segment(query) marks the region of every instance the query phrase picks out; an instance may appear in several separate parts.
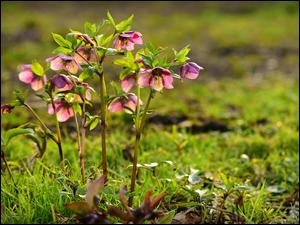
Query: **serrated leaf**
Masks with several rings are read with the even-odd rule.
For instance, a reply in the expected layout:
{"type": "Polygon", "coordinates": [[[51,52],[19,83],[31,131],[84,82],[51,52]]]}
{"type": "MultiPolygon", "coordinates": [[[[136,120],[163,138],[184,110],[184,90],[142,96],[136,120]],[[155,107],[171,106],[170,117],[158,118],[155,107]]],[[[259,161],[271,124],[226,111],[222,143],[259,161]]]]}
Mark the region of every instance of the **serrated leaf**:
{"type": "Polygon", "coordinates": [[[37,61],[33,61],[32,64],[31,68],[34,73],[35,74],[39,76],[43,76],[44,74],[44,69],[37,61]]]}
{"type": "Polygon", "coordinates": [[[53,38],[56,43],[60,46],[68,48],[71,48],[72,47],[72,43],[64,38],[60,35],[55,33],[52,33],[53,38]]]}
{"type": "Polygon", "coordinates": [[[108,10],[107,15],[107,17],[108,19],[115,28],[115,22],[112,16],[108,10]]]}
{"type": "Polygon", "coordinates": [[[115,26],[118,33],[119,32],[129,31],[131,27],[133,21],[134,15],[132,15],[127,19],[122,21],[118,24],[115,26]]]}
{"type": "Polygon", "coordinates": [[[95,118],[91,123],[89,129],[90,131],[96,128],[99,123],[99,118],[95,118]]]}
{"type": "Polygon", "coordinates": [[[83,216],[91,212],[92,210],[88,205],[86,202],[67,202],[69,203],[65,203],[64,206],[67,209],[78,215],[83,216]]]}

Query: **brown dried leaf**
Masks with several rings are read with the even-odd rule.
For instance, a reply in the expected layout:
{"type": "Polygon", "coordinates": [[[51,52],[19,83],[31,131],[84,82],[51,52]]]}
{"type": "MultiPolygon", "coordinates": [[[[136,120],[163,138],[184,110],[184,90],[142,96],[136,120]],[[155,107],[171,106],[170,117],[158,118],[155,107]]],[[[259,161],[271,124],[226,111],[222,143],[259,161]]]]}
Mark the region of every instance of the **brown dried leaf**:
{"type": "Polygon", "coordinates": [[[107,177],[103,175],[97,179],[89,185],[87,191],[86,196],[85,198],[86,202],[90,208],[93,208],[94,206],[94,196],[98,194],[103,188],[105,184],[107,181],[107,177]]]}
{"type": "Polygon", "coordinates": [[[64,206],[67,209],[78,215],[85,215],[91,212],[92,210],[88,205],[86,202],[67,202],[69,203],[65,203],[64,206]]]}

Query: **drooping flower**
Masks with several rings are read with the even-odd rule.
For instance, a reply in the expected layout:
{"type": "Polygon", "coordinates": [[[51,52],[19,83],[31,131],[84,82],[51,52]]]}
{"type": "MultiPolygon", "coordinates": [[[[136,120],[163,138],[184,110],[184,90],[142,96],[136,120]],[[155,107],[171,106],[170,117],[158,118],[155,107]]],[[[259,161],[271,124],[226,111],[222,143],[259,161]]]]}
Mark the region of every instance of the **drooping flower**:
{"type": "Polygon", "coordinates": [[[124,49],[128,50],[126,51],[130,51],[134,50],[134,44],[143,44],[142,35],[141,33],[132,31],[127,31],[129,32],[124,32],[120,33],[115,41],[114,40],[114,45],[117,50],[124,49]]]}
{"type": "MultiPolygon", "coordinates": [[[[60,122],[64,122],[66,121],[73,116],[74,116],[74,112],[70,103],[68,103],[64,98],[60,99],[56,98],[58,99],[54,99],[54,104],[57,116],[57,120],[60,122]]],[[[54,110],[52,104],[48,104],[48,112],[51,116],[52,115],[54,114],[54,110]]]]}
{"type": "Polygon", "coordinates": [[[68,56],[63,54],[59,54],[59,55],[52,57],[46,59],[47,62],[50,62],[50,68],[55,71],[64,70],[68,71],[73,74],[75,74],[80,70],[82,70],[81,66],[76,62],[72,56],[68,56]]]}
{"type": "Polygon", "coordinates": [[[42,89],[44,87],[47,80],[46,76],[45,75],[41,76],[38,75],[33,72],[30,64],[25,64],[21,66],[21,71],[18,76],[21,81],[27,84],[31,84],[32,89],[35,91],[42,89]]]}
{"type": "MultiPolygon", "coordinates": [[[[126,113],[130,113],[130,114],[136,110],[137,102],[137,96],[133,93],[129,93],[125,95],[127,96],[120,96],[111,101],[111,102],[108,107],[108,110],[112,112],[117,112],[123,109],[126,113]]],[[[143,104],[141,100],[139,102],[141,106],[143,104]]]]}
{"type": "Polygon", "coordinates": [[[1,107],[1,115],[4,114],[8,114],[12,112],[12,110],[16,107],[10,104],[2,104],[1,107]]]}
{"type": "Polygon", "coordinates": [[[82,84],[84,88],[85,86],[85,92],[84,97],[85,99],[90,101],[92,98],[92,92],[96,92],[95,91],[91,86],[90,87],[88,83],[83,82],[82,84]]]}
{"type": "Polygon", "coordinates": [[[180,77],[182,78],[195,79],[199,76],[200,70],[204,69],[203,68],[195,63],[193,62],[189,62],[187,63],[186,63],[182,66],[180,68],[180,77]]]}
{"type": "Polygon", "coordinates": [[[58,75],[54,75],[51,80],[54,87],[58,88],[61,91],[67,91],[73,89],[74,86],[70,78],[67,78],[69,77],[63,74],[56,74],[58,75]]]}
{"type": "Polygon", "coordinates": [[[172,89],[173,87],[172,83],[173,81],[173,77],[169,70],[166,69],[161,67],[156,67],[152,69],[141,69],[139,75],[138,81],[138,85],[141,87],[150,87],[156,91],[160,91],[164,88],[168,89],[172,89]]]}
{"type": "Polygon", "coordinates": [[[121,82],[121,87],[123,91],[127,93],[133,88],[136,83],[136,74],[132,74],[132,75],[127,76],[122,80],[121,80],[120,84],[121,82]]]}
{"type": "Polygon", "coordinates": [[[84,46],[80,46],[76,51],[74,56],[74,60],[79,64],[88,64],[88,62],[97,62],[97,55],[95,49],[93,48],[88,47],[84,46]]]}

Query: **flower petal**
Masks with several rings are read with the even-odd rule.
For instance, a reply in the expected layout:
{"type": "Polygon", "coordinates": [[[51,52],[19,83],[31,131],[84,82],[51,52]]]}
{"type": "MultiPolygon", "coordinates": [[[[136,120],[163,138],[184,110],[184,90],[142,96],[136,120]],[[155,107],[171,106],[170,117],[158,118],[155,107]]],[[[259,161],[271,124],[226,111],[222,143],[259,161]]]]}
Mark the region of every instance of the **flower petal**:
{"type": "Polygon", "coordinates": [[[57,111],[57,120],[60,122],[64,122],[66,121],[74,115],[74,113],[71,107],[61,107],[60,110],[57,111]]]}
{"type": "Polygon", "coordinates": [[[189,72],[190,73],[186,73],[184,77],[190,79],[196,79],[199,75],[199,73],[195,73],[189,72]]]}
{"type": "Polygon", "coordinates": [[[113,44],[115,48],[115,49],[120,50],[121,49],[122,41],[117,38],[118,39],[114,40],[113,44]]]}
{"type": "Polygon", "coordinates": [[[77,73],[79,69],[79,65],[77,64],[75,60],[73,60],[66,63],[66,70],[73,74],[76,74],[77,73]]]}
{"type": "Polygon", "coordinates": [[[119,97],[115,99],[109,104],[108,109],[109,111],[113,112],[117,112],[121,110],[122,108],[123,110],[123,105],[121,101],[120,102],[120,97],[119,97]]]}
{"type": "Polygon", "coordinates": [[[131,41],[135,44],[143,44],[143,41],[141,37],[142,37],[141,33],[137,32],[134,32],[133,36],[130,38],[128,39],[131,41]]]}
{"type": "Polygon", "coordinates": [[[58,56],[56,57],[54,57],[47,59],[50,63],[50,68],[55,71],[62,70],[64,69],[64,60],[58,56]]]}
{"type": "Polygon", "coordinates": [[[135,76],[128,76],[122,80],[121,81],[121,87],[124,92],[128,93],[134,86],[136,82],[135,76]]]}
{"type": "Polygon", "coordinates": [[[33,80],[35,76],[31,70],[26,70],[19,73],[19,79],[23,82],[27,84],[31,83],[33,80]]]}
{"type": "Polygon", "coordinates": [[[164,86],[163,84],[163,80],[162,76],[155,76],[151,79],[150,84],[151,88],[157,91],[161,91],[162,90],[164,86]]]}
{"type": "Polygon", "coordinates": [[[52,115],[54,114],[54,110],[52,104],[48,104],[48,112],[51,116],[52,115]]]}
{"type": "Polygon", "coordinates": [[[52,83],[58,88],[59,88],[61,92],[62,91],[71,90],[73,88],[73,84],[71,80],[65,75],[64,74],[60,74],[58,75],[54,75],[52,79],[52,83]]]}
{"type": "Polygon", "coordinates": [[[41,89],[45,86],[46,80],[46,76],[42,76],[44,77],[35,77],[31,83],[31,86],[34,91],[40,90],[41,89]]]}
{"type": "Polygon", "coordinates": [[[129,40],[128,40],[126,45],[122,46],[124,48],[128,51],[130,51],[134,50],[134,43],[129,40]]]}
{"type": "Polygon", "coordinates": [[[163,80],[163,84],[164,88],[169,89],[170,89],[174,88],[172,84],[173,82],[173,76],[170,74],[163,74],[162,76],[163,80]]]}
{"type": "Polygon", "coordinates": [[[140,74],[139,72],[138,85],[141,87],[149,87],[150,85],[150,81],[152,76],[151,75],[151,70],[146,70],[142,69],[144,70],[141,69],[140,74]]]}

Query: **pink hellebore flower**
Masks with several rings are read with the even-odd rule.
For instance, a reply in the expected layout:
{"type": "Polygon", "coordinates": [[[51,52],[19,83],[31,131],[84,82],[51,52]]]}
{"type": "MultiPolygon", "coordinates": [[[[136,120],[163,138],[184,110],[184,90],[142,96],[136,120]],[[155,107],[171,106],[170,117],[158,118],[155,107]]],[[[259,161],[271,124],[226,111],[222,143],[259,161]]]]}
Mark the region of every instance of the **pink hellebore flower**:
{"type": "MultiPolygon", "coordinates": [[[[57,120],[60,122],[64,122],[66,121],[73,116],[74,116],[74,113],[71,104],[67,102],[63,99],[55,99],[54,102],[56,112],[57,116],[57,120]]],[[[54,114],[54,110],[52,104],[48,104],[48,112],[51,116],[52,115],[54,114]]]]}
{"type": "Polygon", "coordinates": [[[123,91],[127,93],[133,88],[136,83],[136,74],[132,74],[132,75],[127,76],[122,80],[121,81],[121,87],[123,91]]]}
{"type": "Polygon", "coordinates": [[[63,74],[57,74],[59,75],[54,75],[52,78],[52,84],[61,91],[67,91],[73,89],[74,86],[70,78],[63,74]]]}
{"type": "Polygon", "coordinates": [[[204,69],[195,63],[193,62],[189,62],[187,63],[186,63],[182,66],[180,68],[180,74],[181,78],[195,79],[199,76],[200,70],[204,69]]]}
{"type": "Polygon", "coordinates": [[[21,66],[21,71],[19,74],[19,79],[23,82],[27,84],[31,84],[32,89],[35,91],[39,90],[43,88],[47,80],[45,75],[41,76],[36,75],[32,70],[30,64],[25,64],[21,66]]]}
{"type": "Polygon", "coordinates": [[[79,64],[89,64],[86,62],[97,62],[97,55],[95,49],[88,47],[80,46],[76,51],[74,56],[74,60],[79,64]]]}
{"type": "MultiPolygon", "coordinates": [[[[131,113],[136,110],[137,102],[137,97],[136,95],[132,93],[129,93],[125,95],[127,96],[122,96],[118,97],[111,101],[111,102],[108,107],[108,110],[112,112],[117,112],[123,109],[127,113],[131,113]]],[[[142,105],[142,101],[140,99],[140,105],[142,105]]]]}
{"type": "Polygon", "coordinates": [[[117,50],[124,49],[128,50],[126,51],[130,51],[134,50],[134,44],[143,44],[142,38],[142,34],[138,32],[130,31],[126,32],[123,32],[119,34],[117,38],[114,42],[114,45],[117,50]]]}
{"type": "Polygon", "coordinates": [[[55,71],[61,70],[65,70],[71,72],[69,73],[75,74],[80,70],[82,69],[79,64],[75,61],[73,57],[62,54],[59,54],[59,55],[52,57],[46,59],[47,62],[50,62],[50,68],[55,71]]]}
{"type": "Polygon", "coordinates": [[[91,92],[95,92],[95,90],[91,87],[87,84],[89,83],[84,83],[86,82],[82,83],[83,87],[85,87],[86,91],[85,92],[85,96],[84,97],[85,99],[90,101],[92,99],[92,95],[91,92]]]}
{"type": "Polygon", "coordinates": [[[138,85],[141,87],[150,87],[156,91],[160,91],[164,88],[168,89],[172,89],[173,87],[172,83],[173,81],[173,77],[169,70],[165,69],[161,67],[156,67],[152,69],[141,69],[139,75],[138,81],[138,85]]]}

